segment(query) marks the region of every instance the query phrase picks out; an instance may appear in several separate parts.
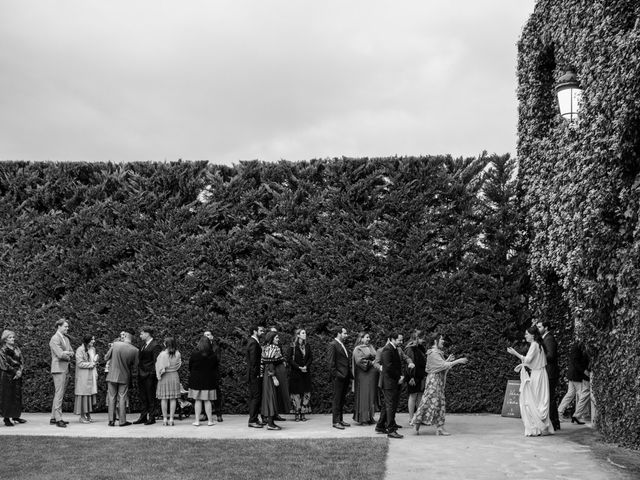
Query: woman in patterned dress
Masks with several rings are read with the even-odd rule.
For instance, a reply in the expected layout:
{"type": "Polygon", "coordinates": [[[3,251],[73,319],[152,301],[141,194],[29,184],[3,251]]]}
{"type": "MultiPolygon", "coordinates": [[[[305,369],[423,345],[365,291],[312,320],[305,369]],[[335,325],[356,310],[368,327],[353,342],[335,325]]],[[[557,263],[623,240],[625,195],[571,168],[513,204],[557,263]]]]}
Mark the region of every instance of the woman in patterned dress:
{"type": "Polygon", "coordinates": [[[181,393],[180,382],[178,372],[181,365],[181,356],[174,338],[168,336],[164,341],[165,349],[159,354],[155,365],[158,382],[156,392],[156,396],[161,402],[161,407],[163,418],[163,425],[173,426],[177,399],[181,393]]]}
{"type": "Polygon", "coordinates": [[[265,335],[265,345],[262,350],[261,363],[261,376],[263,376],[263,388],[261,408],[261,415],[267,419],[267,429],[272,430],[279,430],[282,428],[273,422],[278,419],[280,413],[285,413],[287,407],[288,409],[289,397],[288,390],[286,391],[287,401],[285,406],[283,400],[283,386],[279,379],[278,370],[285,369],[285,360],[283,356],[279,345],[280,339],[277,332],[271,331],[265,335]]]}
{"type": "Polygon", "coordinates": [[[436,425],[436,435],[451,435],[444,428],[446,408],[445,392],[446,376],[449,369],[458,364],[465,364],[468,360],[464,357],[455,360],[452,354],[446,360],[442,351],[445,341],[442,335],[436,332],[432,336],[433,343],[431,348],[427,352],[427,361],[426,368],[427,376],[425,384],[425,389],[421,401],[411,421],[418,435],[421,424],[436,425]]]}

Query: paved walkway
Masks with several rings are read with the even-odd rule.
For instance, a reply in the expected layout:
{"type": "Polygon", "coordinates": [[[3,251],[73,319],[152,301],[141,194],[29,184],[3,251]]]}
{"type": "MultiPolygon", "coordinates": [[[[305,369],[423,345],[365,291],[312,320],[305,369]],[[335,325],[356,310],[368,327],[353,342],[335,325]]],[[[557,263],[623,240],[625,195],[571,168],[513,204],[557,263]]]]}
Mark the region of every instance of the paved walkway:
{"type": "MultiPolygon", "coordinates": [[[[586,435],[591,435],[588,426],[579,426],[563,423],[563,430],[553,436],[524,438],[521,420],[493,415],[448,415],[446,427],[452,435],[448,437],[436,436],[433,427],[422,427],[419,437],[407,425],[407,414],[398,414],[398,421],[406,426],[399,431],[405,435],[405,439],[389,440],[389,453],[387,459],[387,479],[420,480],[435,478],[439,480],[462,479],[575,480],[626,480],[638,477],[604,460],[599,460],[590,446],[577,443],[571,439],[580,430],[586,435]]],[[[193,417],[176,422],[174,427],[163,426],[158,423],[152,426],[134,425],[126,427],[107,427],[106,414],[95,414],[93,424],[80,424],[75,416],[67,415],[70,424],[65,430],[49,424],[49,414],[23,414],[28,423],[11,428],[0,426],[0,442],[3,435],[62,436],[114,438],[121,437],[152,438],[244,438],[261,439],[304,438],[385,437],[374,432],[373,427],[353,426],[342,431],[332,428],[329,415],[311,415],[308,422],[282,422],[282,431],[269,431],[265,429],[251,429],[246,426],[247,416],[226,415],[223,422],[210,427],[205,425],[198,427],[191,425],[193,417]]]]}

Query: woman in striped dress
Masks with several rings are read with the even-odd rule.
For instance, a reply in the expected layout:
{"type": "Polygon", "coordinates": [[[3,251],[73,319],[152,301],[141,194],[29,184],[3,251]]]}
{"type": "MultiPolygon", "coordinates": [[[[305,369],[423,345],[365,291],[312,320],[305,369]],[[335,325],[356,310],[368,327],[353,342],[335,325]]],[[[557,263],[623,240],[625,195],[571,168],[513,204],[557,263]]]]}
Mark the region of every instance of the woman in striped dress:
{"type": "Polygon", "coordinates": [[[177,344],[173,337],[167,337],[164,341],[165,349],[159,354],[155,364],[158,381],[156,392],[156,396],[161,402],[161,407],[163,418],[163,425],[174,426],[174,417],[177,399],[181,393],[180,382],[178,372],[181,365],[181,357],[180,353],[177,349],[177,344]]]}

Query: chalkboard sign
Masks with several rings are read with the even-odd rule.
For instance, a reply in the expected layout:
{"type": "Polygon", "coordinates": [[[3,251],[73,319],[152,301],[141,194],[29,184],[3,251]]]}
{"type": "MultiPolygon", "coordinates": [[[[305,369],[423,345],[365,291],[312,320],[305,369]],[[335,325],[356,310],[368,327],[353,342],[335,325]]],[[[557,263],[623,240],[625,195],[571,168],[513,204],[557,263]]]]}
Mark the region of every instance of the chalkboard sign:
{"type": "Polygon", "coordinates": [[[520,412],[519,399],[520,380],[508,380],[503,403],[501,416],[508,417],[520,418],[521,416],[520,412]]]}

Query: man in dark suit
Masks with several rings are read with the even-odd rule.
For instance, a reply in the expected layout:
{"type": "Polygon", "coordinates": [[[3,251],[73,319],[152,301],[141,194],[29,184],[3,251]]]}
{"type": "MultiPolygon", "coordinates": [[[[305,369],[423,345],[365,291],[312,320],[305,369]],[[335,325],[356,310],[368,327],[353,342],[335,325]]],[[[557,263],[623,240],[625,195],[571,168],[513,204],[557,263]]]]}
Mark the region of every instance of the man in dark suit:
{"type": "Polygon", "coordinates": [[[115,411],[116,399],[119,403],[119,426],[128,426],[132,423],[126,421],[126,407],[129,385],[131,378],[132,372],[136,370],[138,366],[139,352],[137,348],[131,344],[133,335],[126,331],[122,337],[123,341],[119,342],[115,342],[105,357],[105,361],[110,361],[109,371],[106,378],[108,389],[108,426],[115,426],[115,411]]]}
{"type": "Polygon", "coordinates": [[[249,419],[248,426],[254,428],[263,428],[263,423],[259,421],[258,416],[261,407],[262,393],[262,378],[260,374],[260,365],[262,350],[260,343],[260,338],[264,333],[264,327],[260,326],[250,326],[251,335],[248,341],[246,356],[247,366],[247,380],[249,391],[248,405],[249,407],[249,419]]]}
{"type": "Polygon", "coordinates": [[[332,417],[332,427],[343,430],[346,427],[350,427],[349,423],[343,421],[343,411],[345,400],[350,384],[351,377],[350,358],[344,342],[348,336],[346,328],[339,328],[335,338],[330,344],[327,353],[330,378],[333,384],[332,417]]]}
{"type": "Polygon", "coordinates": [[[141,410],[139,418],[132,423],[137,424],[141,424],[150,425],[155,423],[155,417],[157,412],[156,403],[156,395],[157,379],[155,369],[155,364],[158,356],[162,350],[162,346],[153,338],[154,330],[151,326],[143,326],[140,330],[140,335],[143,345],[139,352],[138,388],[141,405],[141,410]]]}
{"type": "Polygon", "coordinates": [[[384,394],[384,407],[385,415],[380,414],[380,420],[376,426],[376,430],[380,430],[385,429],[389,438],[403,438],[403,436],[397,433],[397,428],[395,419],[400,393],[400,387],[403,381],[401,356],[399,348],[402,342],[402,336],[395,332],[391,332],[388,338],[388,342],[383,349],[381,359],[382,370],[381,374],[382,380],[382,387],[384,394]]]}
{"type": "MultiPolygon", "coordinates": [[[[382,355],[386,347],[390,344],[390,340],[387,338],[387,343],[376,351],[376,357],[372,366],[380,371],[378,382],[378,391],[377,393],[382,406],[379,419],[375,429],[376,433],[388,434],[386,423],[387,421],[387,412],[385,406],[385,395],[383,385],[383,373],[382,355]]],[[[396,347],[401,359],[401,364],[405,363],[408,369],[414,369],[415,365],[410,357],[405,354],[401,347],[403,340],[403,335],[399,333],[396,342],[396,347]]],[[[393,431],[403,427],[396,423],[394,418],[392,426],[393,431]]],[[[398,389],[401,390],[401,384],[398,389]]]]}
{"type": "Polygon", "coordinates": [[[547,363],[546,368],[549,381],[549,391],[550,395],[549,410],[549,417],[555,430],[560,430],[560,424],[556,399],[556,391],[559,375],[557,348],[557,343],[555,338],[550,332],[550,322],[546,321],[538,321],[536,325],[542,337],[545,347],[545,351],[547,363]]]}

